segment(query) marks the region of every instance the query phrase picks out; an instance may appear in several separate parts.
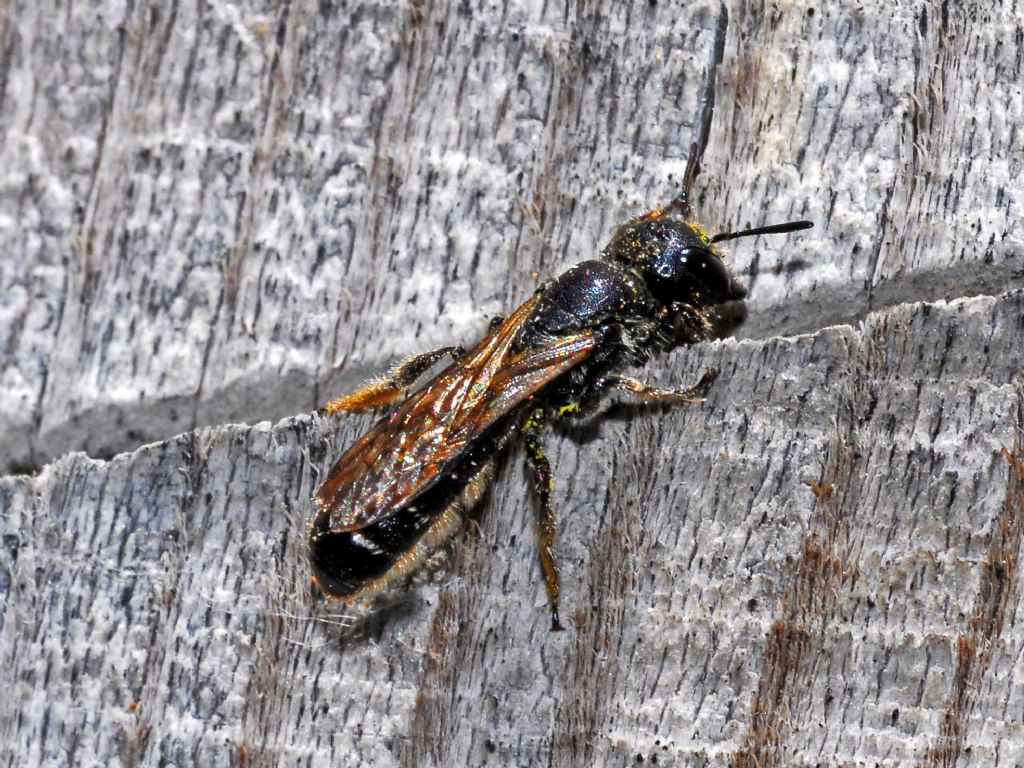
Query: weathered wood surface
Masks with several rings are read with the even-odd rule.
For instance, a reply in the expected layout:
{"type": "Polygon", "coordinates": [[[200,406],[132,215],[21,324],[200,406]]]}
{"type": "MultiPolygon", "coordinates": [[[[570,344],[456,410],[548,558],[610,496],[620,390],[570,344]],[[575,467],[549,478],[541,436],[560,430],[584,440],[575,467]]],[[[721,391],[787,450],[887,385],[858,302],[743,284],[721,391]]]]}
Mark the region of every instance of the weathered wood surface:
{"type": "Polygon", "coordinates": [[[307,596],[302,524],[316,473],[367,421],[347,418],[339,428],[303,415],[277,424],[207,428],[100,463],[75,454],[46,467],[39,476],[3,482],[6,601],[2,642],[8,691],[0,710],[10,762],[166,764],[349,765],[622,765],[657,755],[661,764],[776,765],[852,764],[1017,765],[1024,759],[1019,553],[1024,506],[1024,481],[999,453],[1007,445],[1021,458],[1022,400],[1014,381],[1024,350],[1024,294],[908,306],[871,316],[861,333],[841,326],[808,336],[714,345],[657,367],[657,376],[693,378],[705,362],[721,367],[723,379],[705,406],[604,419],[596,429],[552,440],[568,632],[551,634],[520,463],[508,461],[475,532],[457,549],[449,576],[395,595],[395,604],[345,632],[329,622],[338,609],[312,606],[307,596]]]}
{"type": "Polygon", "coordinates": [[[684,765],[1024,765],[1024,637],[1019,626],[1022,481],[999,450],[1021,454],[1024,309],[1021,280],[1022,12],[1016,5],[813,8],[789,4],[443,5],[132,2],[103,6],[22,1],[0,7],[0,413],[2,465],[38,473],[0,480],[3,698],[0,708],[0,758],[8,764],[613,765],[639,762],[684,765]],[[524,477],[514,453],[450,566],[346,631],[325,621],[339,609],[313,604],[305,592],[304,525],[316,476],[371,417],[329,423],[301,414],[406,352],[471,339],[551,273],[597,252],[618,221],[674,193],[702,113],[712,118],[696,194],[705,221],[724,228],[804,216],[818,224],[809,234],[736,244],[732,264],[753,289],[744,341],[710,345],[655,362],[649,379],[688,382],[708,363],[724,374],[706,406],[662,412],[613,411],[608,419],[552,437],[568,633],[548,633],[524,477]]]}
{"type": "Polygon", "coordinates": [[[753,287],[751,336],[801,332],[861,318],[873,306],[1003,291],[1021,252],[1022,11],[1008,3],[970,12],[939,4],[896,9],[881,1],[842,10],[795,5],[616,3],[605,7],[528,3],[473,9],[464,4],[225,3],[196,0],[92,4],[22,0],[0,9],[0,250],[3,464],[32,465],[79,448],[101,457],[204,424],[279,418],[311,409],[327,392],[352,385],[404,353],[480,333],[485,315],[506,312],[543,278],[599,250],[617,222],[674,194],[704,103],[715,102],[696,201],[705,221],[722,228],[790,217],[810,217],[819,228],[797,240],[770,239],[736,248],[735,265],[753,287]]]}

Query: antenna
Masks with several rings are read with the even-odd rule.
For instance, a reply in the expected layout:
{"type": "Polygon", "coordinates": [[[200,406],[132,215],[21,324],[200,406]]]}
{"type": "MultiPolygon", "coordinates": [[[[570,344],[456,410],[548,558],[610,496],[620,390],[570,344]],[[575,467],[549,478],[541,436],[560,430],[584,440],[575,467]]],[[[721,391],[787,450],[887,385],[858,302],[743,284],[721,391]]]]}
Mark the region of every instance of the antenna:
{"type": "Polygon", "coordinates": [[[692,213],[692,206],[690,200],[690,195],[693,184],[700,169],[700,160],[696,141],[691,145],[691,149],[684,174],[681,193],[665,207],[673,210],[677,210],[682,218],[689,219],[692,213]]]}
{"type": "Polygon", "coordinates": [[[693,129],[693,137],[679,195],[665,207],[669,210],[678,211],[683,219],[689,219],[692,213],[691,194],[694,183],[701,169],[702,158],[708,144],[716,99],[715,87],[718,69],[723,61],[728,23],[728,11],[723,3],[716,25],[712,54],[706,73],[706,77],[700,98],[700,111],[693,129]]]}
{"type": "Polygon", "coordinates": [[[770,225],[728,233],[717,234],[710,239],[711,244],[743,237],[767,234],[779,234],[808,229],[813,227],[813,223],[806,220],[800,220],[780,224],[770,225]]]}

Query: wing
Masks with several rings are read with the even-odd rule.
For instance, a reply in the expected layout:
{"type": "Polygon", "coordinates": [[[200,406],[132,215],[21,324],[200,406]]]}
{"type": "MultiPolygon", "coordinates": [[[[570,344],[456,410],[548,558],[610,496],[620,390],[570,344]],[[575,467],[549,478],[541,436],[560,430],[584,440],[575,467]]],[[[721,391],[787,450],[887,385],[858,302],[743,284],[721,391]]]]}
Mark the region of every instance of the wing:
{"type": "Polygon", "coordinates": [[[457,362],[453,363],[379,422],[341,456],[313,497],[318,506],[329,513],[328,527],[335,532],[356,530],[396,514],[412,499],[445,476],[477,436],[548,383],[583,360],[593,350],[594,342],[591,331],[568,335],[515,356],[511,351],[512,342],[538,302],[536,294],[457,362]]]}

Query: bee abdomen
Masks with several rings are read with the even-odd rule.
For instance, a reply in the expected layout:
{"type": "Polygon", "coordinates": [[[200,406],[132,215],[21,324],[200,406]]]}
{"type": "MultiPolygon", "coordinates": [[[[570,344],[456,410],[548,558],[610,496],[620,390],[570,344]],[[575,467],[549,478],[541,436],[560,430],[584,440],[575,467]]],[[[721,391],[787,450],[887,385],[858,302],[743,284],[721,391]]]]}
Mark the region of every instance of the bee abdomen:
{"type": "Polygon", "coordinates": [[[328,596],[350,600],[375,593],[409,575],[429,554],[457,532],[463,525],[466,513],[476,506],[494,476],[494,459],[478,464],[467,462],[474,474],[450,502],[442,506],[428,503],[407,507],[403,514],[394,516],[355,531],[332,531],[326,528],[326,515],[316,518],[310,540],[311,561],[317,585],[328,596]]]}

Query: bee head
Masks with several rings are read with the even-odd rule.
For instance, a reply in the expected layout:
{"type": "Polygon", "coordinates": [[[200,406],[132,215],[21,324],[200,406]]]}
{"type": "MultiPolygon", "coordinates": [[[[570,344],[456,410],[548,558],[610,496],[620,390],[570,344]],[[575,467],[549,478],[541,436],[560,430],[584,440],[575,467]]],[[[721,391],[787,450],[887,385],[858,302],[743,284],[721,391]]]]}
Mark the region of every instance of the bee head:
{"type": "Polygon", "coordinates": [[[656,300],[664,306],[681,304],[696,308],[704,308],[747,297],[747,290],[728,269],[707,232],[664,209],[656,209],[629,222],[620,228],[605,251],[605,257],[629,266],[641,275],[656,300]]]}
{"type": "Polygon", "coordinates": [[[630,221],[620,228],[604,252],[604,258],[623,263],[641,275],[656,300],[666,307],[688,307],[699,310],[746,298],[747,290],[726,266],[716,243],[741,237],[797,231],[814,226],[809,221],[796,221],[710,236],[703,228],[687,220],[689,208],[684,194],[665,207],[655,209],[630,221]]]}

